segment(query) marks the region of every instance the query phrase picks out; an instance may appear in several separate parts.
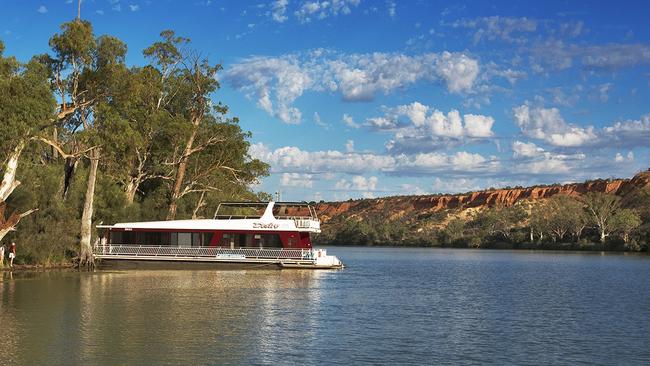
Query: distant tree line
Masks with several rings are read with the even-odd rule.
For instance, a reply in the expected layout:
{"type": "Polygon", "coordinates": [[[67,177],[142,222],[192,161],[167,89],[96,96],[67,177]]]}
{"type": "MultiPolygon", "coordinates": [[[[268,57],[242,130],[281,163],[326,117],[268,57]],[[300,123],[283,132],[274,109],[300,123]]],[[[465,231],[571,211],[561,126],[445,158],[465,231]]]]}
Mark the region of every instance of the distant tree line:
{"type": "Polygon", "coordinates": [[[391,221],[389,212],[367,217],[338,215],[323,225],[323,233],[317,236],[316,241],[321,244],[350,245],[423,246],[491,248],[569,249],[647,251],[650,238],[650,188],[646,187],[622,198],[610,193],[591,192],[579,197],[556,195],[548,199],[519,201],[510,206],[487,207],[474,210],[455,210],[441,211],[424,216],[402,217],[391,221]]]}
{"type": "Polygon", "coordinates": [[[217,202],[223,199],[257,199],[248,186],[268,174],[268,165],[248,155],[250,133],[241,130],[237,118],[229,115],[227,106],[215,101],[214,96],[220,86],[216,76],[222,68],[191,48],[190,41],[170,31],[162,31],[160,40],[143,50],[146,65],[126,66],[127,44],[110,35],[95,36],[90,22],[77,19],[66,23],[49,40],[50,52],[33,56],[26,64],[4,54],[4,46],[0,40],[0,152],[3,178],[0,184],[0,241],[16,240],[19,244],[18,262],[54,264],[78,258],[81,264],[92,264],[91,247],[95,224],[129,220],[138,220],[210,217],[217,202]]]}

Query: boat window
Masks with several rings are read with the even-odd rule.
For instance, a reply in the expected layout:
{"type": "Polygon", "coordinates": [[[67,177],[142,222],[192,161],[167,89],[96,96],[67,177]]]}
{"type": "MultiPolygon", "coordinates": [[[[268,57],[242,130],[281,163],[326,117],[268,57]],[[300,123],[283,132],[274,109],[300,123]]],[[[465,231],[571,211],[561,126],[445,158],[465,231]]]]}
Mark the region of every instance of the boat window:
{"type": "Polygon", "coordinates": [[[120,244],[137,244],[137,237],[135,232],[134,232],[124,231],[126,232],[122,232],[122,238],[121,243],[117,243],[120,244]]]}
{"type": "Polygon", "coordinates": [[[203,233],[202,244],[204,246],[208,246],[211,244],[214,233],[203,233]]]}
{"type": "Polygon", "coordinates": [[[278,234],[269,234],[235,233],[224,233],[218,246],[227,247],[231,247],[235,248],[239,247],[278,248],[282,248],[282,242],[278,234]]]}
{"type": "Polygon", "coordinates": [[[262,234],[261,237],[261,247],[274,248],[281,248],[282,246],[282,241],[280,240],[280,236],[277,234],[262,234]]]}
{"type": "Polygon", "coordinates": [[[111,231],[110,236],[110,244],[141,245],[152,246],[169,246],[192,247],[208,246],[213,238],[214,233],[206,233],[196,232],[192,233],[182,232],[154,232],[132,231],[111,231]]]}
{"type": "Polygon", "coordinates": [[[285,218],[311,218],[311,212],[309,206],[276,203],[273,208],[273,216],[278,219],[285,218]]]}
{"type": "MultiPolygon", "coordinates": [[[[231,246],[232,234],[228,233],[224,233],[218,246],[227,247],[231,246]]],[[[233,244],[234,246],[234,241],[233,244]]]]}
{"type": "Polygon", "coordinates": [[[249,219],[260,218],[263,214],[266,208],[266,204],[251,204],[250,206],[242,205],[234,205],[222,204],[218,207],[218,211],[215,214],[214,218],[219,219],[249,219]]]}
{"type": "Polygon", "coordinates": [[[181,247],[191,247],[192,245],[192,233],[188,233],[182,232],[177,234],[178,236],[178,246],[181,247]]]}
{"type": "Polygon", "coordinates": [[[201,233],[192,233],[192,246],[195,247],[201,246],[201,233]]]}
{"type": "Polygon", "coordinates": [[[111,231],[110,234],[110,243],[113,244],[123,244],[124,238],[123,232],[119,231],[111,231]]]}

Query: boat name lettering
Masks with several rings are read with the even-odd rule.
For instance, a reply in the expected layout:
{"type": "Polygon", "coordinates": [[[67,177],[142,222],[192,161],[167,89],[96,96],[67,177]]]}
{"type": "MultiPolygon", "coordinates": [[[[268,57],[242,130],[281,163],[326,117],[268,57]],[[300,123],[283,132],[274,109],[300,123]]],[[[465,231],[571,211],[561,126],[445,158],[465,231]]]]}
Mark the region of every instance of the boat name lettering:
{"type": "Polygon", "coordinates": [[[280,226],[278,224],[272,223],[265,224],[255,222],[257,223],[253,223],[253,228],[272,229],[276,229],[280,226]]]}

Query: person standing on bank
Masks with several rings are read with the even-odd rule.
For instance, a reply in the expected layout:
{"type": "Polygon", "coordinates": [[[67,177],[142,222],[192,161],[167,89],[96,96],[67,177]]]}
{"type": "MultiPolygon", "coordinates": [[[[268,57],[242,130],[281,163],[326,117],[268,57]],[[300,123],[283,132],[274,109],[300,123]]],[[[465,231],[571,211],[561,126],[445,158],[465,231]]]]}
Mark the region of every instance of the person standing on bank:
{"type": "Polygon", "coordinates": [[[4,265],[4,259],[5,249],[5,245],[3,244],[4,245],[0,245],[0,267],[1,269],[4,265]]]}
{"type": "Polygon", "coordinates": [[[10,268],[13,268],[13,262],[16,256],[16,246],[15,242],[12,242],[9,248],[9,252],[10,268]]]}

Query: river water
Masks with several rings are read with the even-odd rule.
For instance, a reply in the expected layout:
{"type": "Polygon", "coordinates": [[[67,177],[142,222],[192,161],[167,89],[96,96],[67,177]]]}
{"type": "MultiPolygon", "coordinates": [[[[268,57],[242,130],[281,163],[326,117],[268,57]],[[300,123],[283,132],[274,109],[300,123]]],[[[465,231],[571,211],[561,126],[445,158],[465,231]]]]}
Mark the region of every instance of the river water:
{"type": "Polygon", "coordinates": [[[58,272],[2,274],[0,285],[0,365],[88,365],[319,364],[518,364],[609,364],[650,364],[650,256],[613,254],[470,250],[371,248],[329,248],[330,253],[338,255],[349,267],[338,271],[281,270],[215,270],[58,272]]]}

